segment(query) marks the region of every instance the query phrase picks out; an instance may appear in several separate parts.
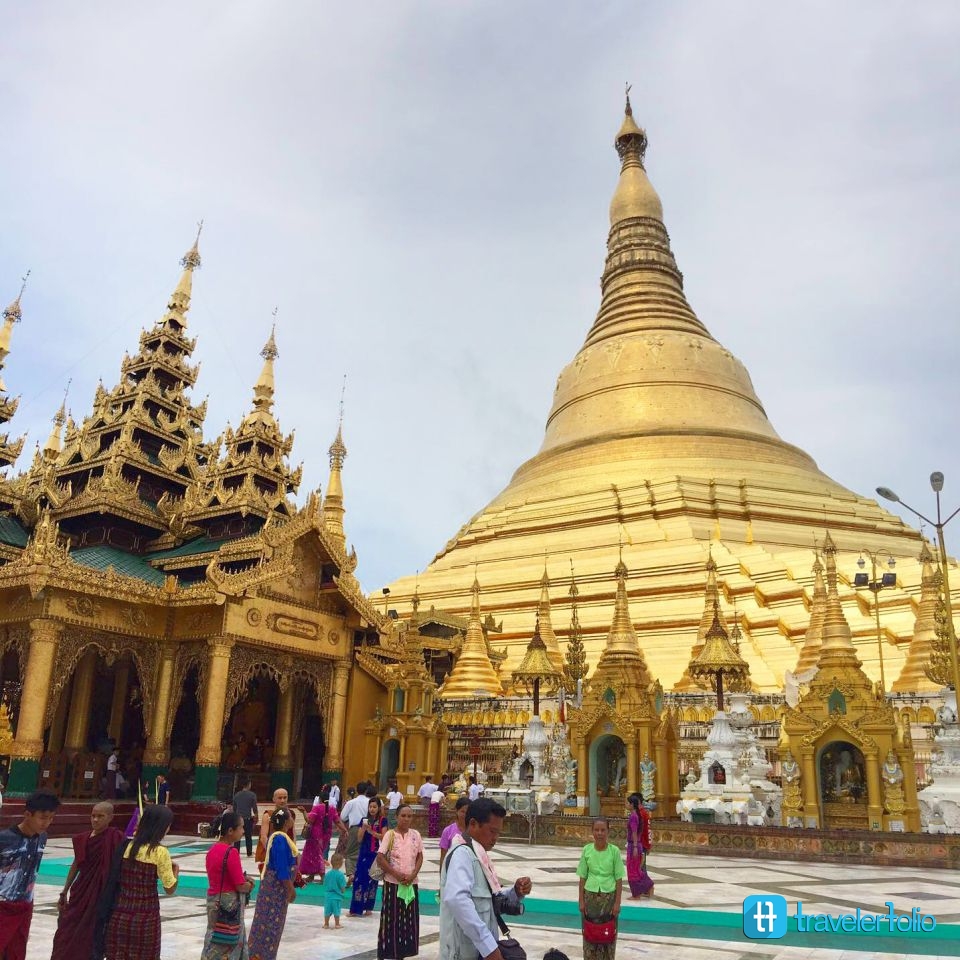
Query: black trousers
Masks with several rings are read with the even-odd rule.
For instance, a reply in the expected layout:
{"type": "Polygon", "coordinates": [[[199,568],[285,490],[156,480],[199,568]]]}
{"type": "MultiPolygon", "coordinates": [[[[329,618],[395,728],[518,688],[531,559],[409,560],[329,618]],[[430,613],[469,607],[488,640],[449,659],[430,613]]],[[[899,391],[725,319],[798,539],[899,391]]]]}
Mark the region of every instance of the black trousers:
{"type": "MultiPolygon", "coordinates": [[[[253,834],[254,818],[244,818],[244,834],[247,856],[253,856],[253,847],[252,840],[253,834]]],[[[237,850],[240,851],[240,841],[237,841],[234,845],[237,850]]]]}

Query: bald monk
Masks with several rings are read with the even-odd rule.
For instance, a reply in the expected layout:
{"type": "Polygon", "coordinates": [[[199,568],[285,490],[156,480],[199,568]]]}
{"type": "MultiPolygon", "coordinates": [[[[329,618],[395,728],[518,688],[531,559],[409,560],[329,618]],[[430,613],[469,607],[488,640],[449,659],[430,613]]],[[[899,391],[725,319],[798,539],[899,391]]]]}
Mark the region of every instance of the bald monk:
{"type": "MultiPolygon", "coordinates": [[[[260,829],[257,846],[255,853],[255,860],[259,865],[264,862],[266,854],[265,844],[270,832],[270,818],[275,810],[282,807],[299,810],[301,814],[306,815],[302,807],[290,807],[287,788],[278,788],[272,793],[273,805],[264,809],[261,816],[260,829]]],[[[286,832],[292,841],[296,841],[295,827],[292,823],[286,832]]]]}
{"type": "Polygon", "coordinates": [[[74,860],[69,869],[63,890],[58,901],[59,921],[53,944],[52,960],[71,960],[90,957],[92,951],[98,899],[108,877],[115,851],[124,838],[121,831],[112,826],[114,807],[110,802],[99,802],[93,808],[91,814],[91,829],[73,837],[74,860]]]}

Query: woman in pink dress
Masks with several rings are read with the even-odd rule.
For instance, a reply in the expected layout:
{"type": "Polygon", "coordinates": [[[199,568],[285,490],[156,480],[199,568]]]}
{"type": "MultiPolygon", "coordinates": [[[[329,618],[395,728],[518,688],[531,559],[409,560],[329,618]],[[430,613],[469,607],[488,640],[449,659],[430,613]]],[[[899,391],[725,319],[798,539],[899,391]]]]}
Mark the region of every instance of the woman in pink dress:
{"type": "Polygon", "coordinates": [[[300,861],[300,872],[308,882],[312,882],[317,874],[322,879],[325,873],[325,863],[329,848],[334,825],[340,823],[336,810],[329,805],[329,790],[324,788],[319,797],[319,802],[314,805],[307,817],[309,830],[300,861]]]}
{"type": "Polygon", "coordinates": [[[627,827],[627,877],[630,888],[631,899],[651,895],[655,884],[647,873],[645,863],[651,844],[649,825],[650,819],[649,813],[643,805],[641,796],[635,792],[627,799],[630,811],[627,827]]]}

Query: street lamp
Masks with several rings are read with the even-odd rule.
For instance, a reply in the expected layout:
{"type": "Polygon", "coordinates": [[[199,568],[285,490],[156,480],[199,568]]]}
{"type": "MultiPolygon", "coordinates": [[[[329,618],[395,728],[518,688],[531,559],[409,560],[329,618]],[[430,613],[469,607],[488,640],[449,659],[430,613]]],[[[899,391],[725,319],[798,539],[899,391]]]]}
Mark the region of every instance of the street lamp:
{"type": "Polygon", "coordinates": [[[942,519],[940,495],[944,484],[944,476],[942,472],[936,471],[930,475],[930,483],[936,497],[936,523],[906,503],[891,489],[884,487],[876,487],[876,492],[886,499],[901,505],[920,519],[936,529],[943,581],[944,598],[947,617],[954,691],[960,696],[960,663],[958,663],[957,638],[953,617],[947,555],[946,550],[943,529],[960,511],[960,507],[954,510],[946,519],[942,519]]]}
{"type": "Polygon", "coordinates": [[[885,696],[886,689],[879,606],[879,591],[884,588],[896,586],[896,574],[892,571],[896,565],[896,561],[891,555],[886,562],[890,572],[883,573],[879,579],[877,575],[878,567],[877,554],[864,549],[856,563],[862,572],[866,565],[864,553],[870,558],[872,572],[868,575],[865,571],[854,575],[854,587],[859,588],[868,588],[874,595],[874,606],[879,659],[881,686],[885,696]]]}

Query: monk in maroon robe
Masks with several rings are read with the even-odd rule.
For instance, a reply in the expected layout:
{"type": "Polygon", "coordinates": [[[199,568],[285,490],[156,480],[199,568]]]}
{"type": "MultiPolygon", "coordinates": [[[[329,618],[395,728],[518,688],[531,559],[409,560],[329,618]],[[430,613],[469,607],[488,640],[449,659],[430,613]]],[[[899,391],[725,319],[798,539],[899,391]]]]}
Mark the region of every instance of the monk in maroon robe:
{"type": "Polygon", "coordinates": [[[123,833],[112,826],[114,807],[109,801],[94,805],[91,815],[91,830],[72,837],[75,857],[68,873],[63,891],[58,900],[59,921],[53,944],[52,960],[85,960],[92,954],[98,899],[109,875],[114,853],[123,839],[123,833]]]}

